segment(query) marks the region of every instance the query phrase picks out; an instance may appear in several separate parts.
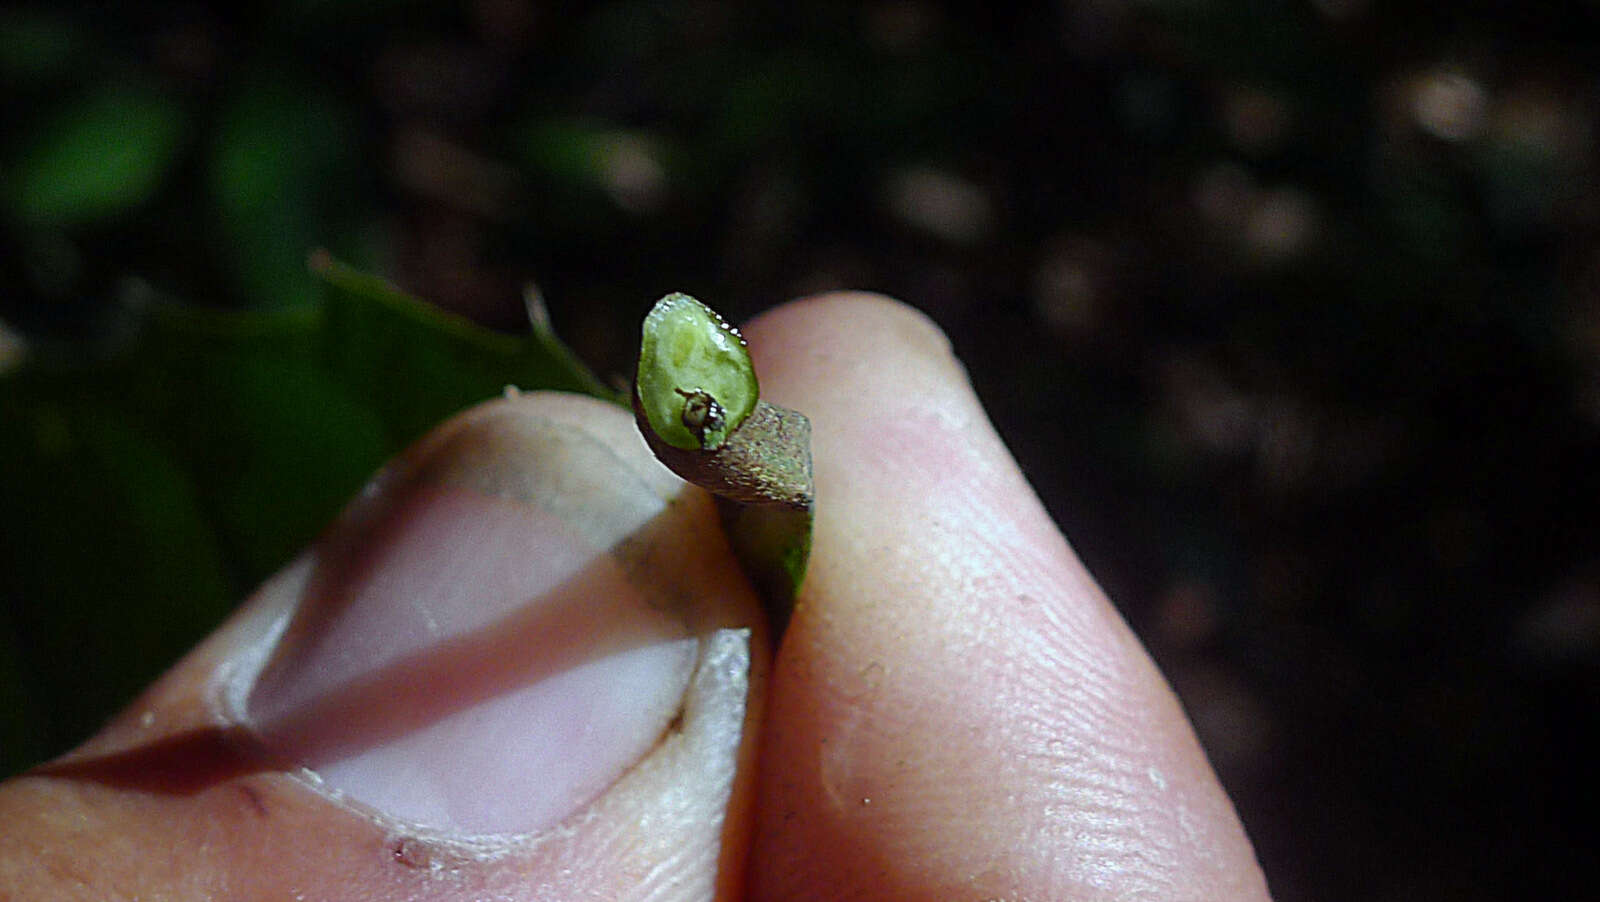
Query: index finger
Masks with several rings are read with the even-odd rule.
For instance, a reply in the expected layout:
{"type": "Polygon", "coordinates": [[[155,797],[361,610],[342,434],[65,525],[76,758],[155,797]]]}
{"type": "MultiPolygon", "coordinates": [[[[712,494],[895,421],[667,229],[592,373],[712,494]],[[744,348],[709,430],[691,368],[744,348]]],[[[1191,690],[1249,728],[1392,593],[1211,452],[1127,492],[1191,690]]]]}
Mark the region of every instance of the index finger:
{"type": "Polygon", "coordinates": [[[828,295],[776,309],[745,328],[767,396],[812,418],[817,504],[813,558],[793,620],[776,660],[762,750],[757,830],[751,871],[757,898],[1191,898],[1266,899],[1268,894],[1248,840],[1168,685],[1052,523],[991,426],[942,334],[919,313],[883,297],[828,295]]]}

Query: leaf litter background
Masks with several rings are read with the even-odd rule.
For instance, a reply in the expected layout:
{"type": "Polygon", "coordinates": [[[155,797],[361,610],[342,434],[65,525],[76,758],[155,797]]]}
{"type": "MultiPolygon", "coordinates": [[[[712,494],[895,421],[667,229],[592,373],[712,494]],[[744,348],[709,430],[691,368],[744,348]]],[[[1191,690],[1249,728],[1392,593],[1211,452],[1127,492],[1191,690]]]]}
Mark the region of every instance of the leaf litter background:
{"type": "Polygon", "coordinates": [[[512,383],[604,392],[524,310],[524,286],[542,288],[555,329],[604,380],[628,372],[639,317],[666,290],[688,290],[737,319],[799,294],[840,286],[881,290],[915,303],[946,328],[1000,428],[1055,516],[1174,682],[1246,824],[1279,900],[1567,897],[1590,883],[1594,750],[1580,739],[1600,709],[1600,479],[1600,288],[1595,141],[1600,105],[1596,3],[1373,3],[1368,0],[1092,0],[994,10],[918,0],[780,9],[711,2],[621,2],[553,9],[518,0],[419,5],[300,0],[227,9],[189,3],[0,9],[0,266],[0,770],[16,771],[78,742],[311,538],[384,458],[439,419],[512,383]]]}

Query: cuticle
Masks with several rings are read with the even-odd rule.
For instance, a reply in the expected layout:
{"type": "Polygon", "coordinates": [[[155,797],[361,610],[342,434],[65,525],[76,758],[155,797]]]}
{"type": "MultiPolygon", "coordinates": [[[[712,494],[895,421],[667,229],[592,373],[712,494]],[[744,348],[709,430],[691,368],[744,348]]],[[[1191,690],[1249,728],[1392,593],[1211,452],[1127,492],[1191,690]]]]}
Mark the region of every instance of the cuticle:
{"type": "Polygon", "coordinates": [[[249,702],[263,674],[281,651],[284,638],[302,605],[306,588],[317,565],[317,553],[309,552],[294,560],[259,589],[257,593],[281,593],[283,597],[275,600],[267,609],[254,615],[271,619],[244,652],[233,655],[219,666],[211,682],[210,707],[225,722],[251,727],[249,702]]]}

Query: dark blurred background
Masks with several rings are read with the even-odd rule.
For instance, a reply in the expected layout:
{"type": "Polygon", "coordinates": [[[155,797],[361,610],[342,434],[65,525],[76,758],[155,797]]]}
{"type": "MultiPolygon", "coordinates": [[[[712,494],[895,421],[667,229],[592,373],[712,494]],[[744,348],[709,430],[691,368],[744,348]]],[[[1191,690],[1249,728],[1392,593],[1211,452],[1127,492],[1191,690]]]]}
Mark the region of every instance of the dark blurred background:
{"type": "MultiPolygon", "coordinates": [[[[415,4],[293,0],[275,4],[7,5],[0,13],[1,371],[36,352],[112,346],[143,297],[225,309],[283,309],[317,304],[306,252],[319,246],[492,328],[526,332],[522,286],[541,287],[557,332],[603,375],[628,373],[642,311],[666,290],[689,290],[738,320],[799,294],[842,286],[884,291],[922,308],[948,332],[992,416],[1055,517],[1172,680],[1251,835],[1277,899],[1464,900],[1592,894],[1594,753],[1579,742],[1600,709],[1600,479],[1600,267],[1595,140],[1600,118],[1600,7],[1592,0],[1534,3],[1215,0],[1084,0],[1012,10],[918,0],[764,8],[710,1],[545,5],[519,0],[415,4]]],[[[0,614],[0,698],[15,712],[44,705],[28,680],[62,663],[32,658],[27,597],[0,614]]],[[[63,750],[126,696],[5,733],[10,769],[63,750]]],[[[222,613],[175,632],[185,644],[222,613]]]]}

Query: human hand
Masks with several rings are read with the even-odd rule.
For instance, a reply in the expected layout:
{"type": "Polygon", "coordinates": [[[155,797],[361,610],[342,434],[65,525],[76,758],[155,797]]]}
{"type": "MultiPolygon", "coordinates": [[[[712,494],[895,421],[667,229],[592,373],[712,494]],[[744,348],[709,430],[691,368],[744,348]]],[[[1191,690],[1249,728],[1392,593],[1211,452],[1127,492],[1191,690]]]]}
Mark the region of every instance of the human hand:
{"type": "Polygon", "coordinates": [[[990,426],[942,336],[921,316],[881,297],[834,295],[781,306],[745,328],[765,396],[811,416],[817,500],[813,559],[791,623],[775,656],[756,600],[725,547],[711,502],[655,463],[625,410],[578,397],[536,394],[485,405],[447,423],[392,464],[311,553],[289,567],[100,734],[67,757],[0,786],[0,896],[31,898],[579,899],[1267,899],[1266,888],[1241,828],[1166,683],[1050,521],[990,426]]]}

